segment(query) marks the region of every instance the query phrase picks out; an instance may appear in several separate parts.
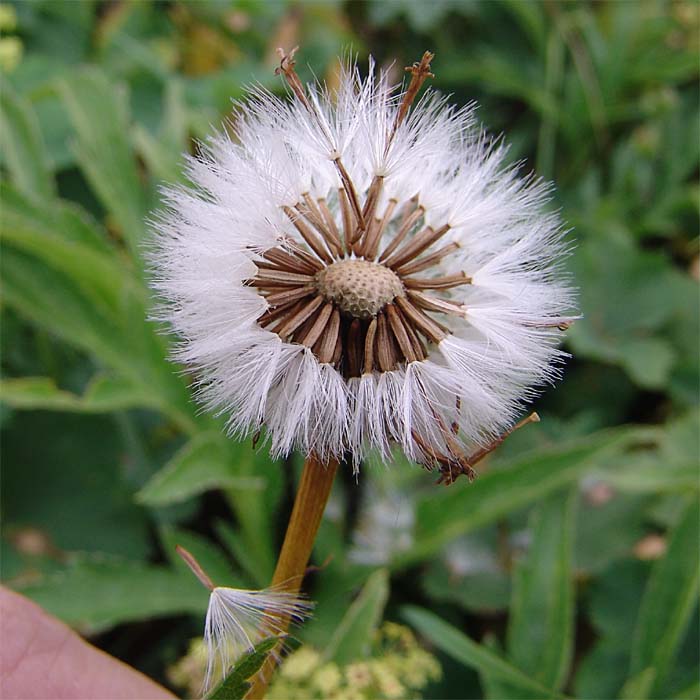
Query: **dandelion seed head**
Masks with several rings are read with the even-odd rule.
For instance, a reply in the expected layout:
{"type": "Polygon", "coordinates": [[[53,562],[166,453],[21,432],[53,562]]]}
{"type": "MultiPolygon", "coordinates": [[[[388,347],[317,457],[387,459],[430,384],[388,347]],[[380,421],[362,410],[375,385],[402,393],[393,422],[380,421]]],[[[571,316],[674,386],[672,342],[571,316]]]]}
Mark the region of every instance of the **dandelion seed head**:
{"type": "Polygon", "coordinates": [[[418,99],[417,92],[430,73],[429,53],[409,70],[411,79],[403,91],[371,64],[366,78],[355,65],[346,65],[334,93],[319,85],[303,86],[293,70],[293,55],[282,55],[281,69],[292,91],[288,99],[280,99],[258,87],[236,109],[229,132],[213,136],[187,164],[190,187],[164,190],[165,208],[155,223],[157,238],[152,256],[154,284],[162,300],[161,315],[181,337],[175,356],[196,374],[197,395],[207,408],[227,415],[229,431],[238,436],[265,430],[274,456],[296,449],[325,461],[351,452],[357,465],[371,448],[387,459],[394,444],[426,467],[443,469],[501,438],[542,385],[557,379],[564,354],[558,348],[563,328],[570,322],[575,295],[560,265],[568,250],[559,216],[546,209],[551,188],[533,175],[523,176],[507,162],[507,148],[480,128],[472,106],[457,109],[430,89],[418,99]]]}

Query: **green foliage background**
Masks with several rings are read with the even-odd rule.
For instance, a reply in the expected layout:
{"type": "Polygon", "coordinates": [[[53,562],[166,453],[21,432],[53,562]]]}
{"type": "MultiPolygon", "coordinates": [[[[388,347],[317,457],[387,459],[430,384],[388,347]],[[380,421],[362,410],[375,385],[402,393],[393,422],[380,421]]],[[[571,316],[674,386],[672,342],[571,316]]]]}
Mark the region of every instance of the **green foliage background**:
{"type": "Polygon", "coordinates": [[[298,636],[320,649],[332,644],[361,657],[364,639],[383,617],[408,623],[442,657],[445,678],[427,697],[698,698],[698,131],[698,5],[693,2],[547,2],[461,0],[340,2],[98,1],[28,0],[12,4],[18,22],[3,21],[3,72],[0,120],[2,151],[2,578],[110,651],[164,682],[165,670],[200,632],[207,593],[174,556],[176,542],[191,550],[218,583],[263,587],[270,577],[293,492],[297,457],[282,464],[222,435],[221,420],[200,413],[190,399],[187,379],[165,360],[170,340],[148,317],[150,302],[141,262],[148,214],[158,203],[157,184],[180,179],[180,153],[194,150],[254,80],[280,92],[273,49],[301,44],[301,72],[333,79],[337,55],[348,48],[402,68],[430,49],[436,52],[434,85],[460,103],[478,99],[480,118],[512,143],[511,157],[557,183],[556,200],[577,244],[569,265],[580,287],[583,318],[568,333],[569,362],[564,381],[535,402],[544,422],[517,433],[482,469],[477,483],[437,488],[431,476],[398,457],[391,470],[367,465],[357,484],[348,472],[338,481],[319,539],[314,561],[328,563],[311,581],[317,614],[298,636]],[[363,600],[373,611],[369,618],[342,617],[367,579],[363,600]]]}

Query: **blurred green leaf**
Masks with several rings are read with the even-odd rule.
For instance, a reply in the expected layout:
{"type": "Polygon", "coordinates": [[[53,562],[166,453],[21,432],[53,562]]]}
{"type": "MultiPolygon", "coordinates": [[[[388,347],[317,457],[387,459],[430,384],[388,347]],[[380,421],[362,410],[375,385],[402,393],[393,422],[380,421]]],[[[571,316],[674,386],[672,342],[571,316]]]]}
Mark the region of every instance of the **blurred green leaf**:
{"type": "Polygon", "coordinates": [[[700,453],[700,433],[697,428],[700,423],[700,412],[696,409],[686,412],[675,419],[668,422],[665,428],[661,433],[660,456],[660,469],[664,470],[664,465],[679,467],[695,461],[700,453]]]}
{"type": "Polygon", "coordinates": [[[366,657],[372,642],[373,635],[381,622],[383,613],[389,594],[389,577],[386,569],[379,569],[370,576],[359,595],[351,605],[324,651],[324,659],[343,666],[366,657]]]}
{"type": "Polygon", "coordinates": [[[184,385],[165,361],[162,341],[146,323],[143,317],[143,303],[140,299],[124,295],[119,317],[107,314],[85,297],[80,285],[64,273],[42,264],[35,258],[5,246],[0,262],[5,302],[25,317],[71,344],[93,354],[95,358],[139,385],[149,387],[153,402],[157,401],[161,410],[187,429],[191,429],[194,423],[192,407],[184,385]]]}
{"type": "Polygon", "coordinates": [[[516,21],[524,33],[528,36],[534,47],[543,50],[546,39],[545,35],[547,30],[546,22],[546,18],[543,6],[538,3],[521,2],[520,0],[503,0],[504,9],[508,11],[516,21]]]}
{"type": "Polygon", "coordinates": [[[592,623],[599,638],[610,640],[629,654],[629,643],[639,612],[640,601],[648,575],[649,564],[629,557],[614,562],[592,582],[589,593],[587,616],[592,623]]]}
{"type": "Polygon", "coordinates": [[[68,276],[41,264],[35,258],[7,248],[2,254],[3,272],[3,291],[6,302],[37,324],[47,328],[70,343],[89,351],[105,362],[121,369],[130,358],[119,352],[122,341],[113,320],[104,317],[97,308],[84,298],[81,292],[68,276]]]}
{"type": "Polygon", "coordinates": [[[303,641],[319,649],[325,649],[341,624],[357,596],[357,592],[364,586],[368,578],[376,569],[356,563],[348,554],[348,546],[346,532],[343,521],[333,517],[333,506],[334,494],[321,522],[320,528],[314,545],[313,560],[320,568],[313,578],[314,615],[299,629],[299,636],[303,641]]]}
{"type": "Polygon", "coordinates": [[[606,640],[597,641],[588,652],[577,668],[575,679],[575,698],[618,698],[626,676],[625,670],[629,660],[629,654],[617,643],[606,640]]]}
{"type": "MultiPolygon", "coordinates": [[[[697,429],[700,419],[700,414],[696,411],[689,411],[676,419],[668,422],[664,428],[658,430],[654,447],[644,450],[636,451],[622,457],[616,469],[608,471],[600,477],[608,484],[622,491],[633,493],[686,493],[700,489],[700,483],[697,477],[697,460],[700,453],[700,436],[697,429]]],[[[621,529],[622,523],[617,528],[609,527],[613,531],[621,529]]]]}
{"type": "Polygon", "coordinates": [[[667,554],[655,564],[645,592],[633,640],[630,673],[633,677],[652,667],[655,673],[652,694],[658,697],[663,683],[696,606],[700,579],[700,554],[697,547],[700,537],[700,504],[696,498],[686,506],[678,523],[670,535],[667,554]]]}
{"type": "Polygon", "coordinates": [[[620,696],[621,700],[646,700],[649,696],[656,676],[656,672],[654,668],[648,668],[628,680],[620,691],[620,696]]]}
{"type": "Polygon", "coordinates": [[[130,270],[121,264],[88,219],[66,206],[56,205],[56,211],[35,209],[11,188],[3,187],[3,233],[2,278],[5,300],[23,315],[70,343],[87,351],[135,385],[147,386],[152,398],[148,405],[158,405],[162,411],[187,428],[193,425],[193,410],[185,385],[165,360],[166,345],[156,326],[147,322],[147,299],[145,290],[130,270]]]}
{"type": "Polygon", "coordinates": [[[508,630],[508,655],[515,665],[548,688],[561,689],[566,678],[572,654],[574,594],[572,576],[574,528],[574,512],[577,496],[576,489],[570,489],[568,493],[554,493],[533,510],[530,520],[531,543],[528,553],[517,566],[513,578],[513,591],[508,630]]]}
{"type": "Polygon", "coordinates": [[[404,16],[410,27],[419,32],[427,32],[435,29],[440,22],[451,12],[457,12],[467,15],[476,13],[475,0],[434,0],[428,3],[417,0],[394,0],[388,3],[380,0],[373,0],[368,3],[369,12],[373,22],[380,26],[389,25],[404,16]]]}
{"type": "MultiPolygon", "coordinates": [[[[68,271],[74,271],[79,278],[81,271],[67,253],[76,251],[79,262],[89,262],[81,258],[81,254],[94,255],[89,261],[101,260],[101,267],[108,265],[113,269],[106,281],[113,281],[115,262],[104,258],[113,256],[118,252],[108,238],[106,231],[82,208],[65,199],[45,201],[41,207],[37,207],[33,201],[14,186],[7,183],[0,183],[0,190],[4,215],[2,232],[3,238],[24,249],[41,253],[68,271]],[[73,245],[78,249],[73,251],[73,245]]],[[[92,270],[84,270],[84,274],[98,287],[105,286],[105,282],[98,276],[91,278],[92,270]]],[[[127,277],[130,272],[127,268],[123,273],[127,277]]]]}
{"type": "Polygon", "coordinates": [[[642,458],[625,460],[630,465],[618,471],[612,471],[606,475],[606,482],[617,489],[633,493],[653,493],[672,492],[681,493],[700,489],[697,476],[697,466],[691,461],[679,464],[667,464],[658,459],[658,455],[653,455],[646,459],[642,458]]]}
{"type": "Polygon", "coordinates": [[[439,602],[446,602],[455,603],[475,614],[493,613],[507,609],[511,590],[510,578],[506,573],[486,572],[478,572],[461,576],[457,576],[442,565],[435,565],[427,573],[423,581],[423,587],[430,599],[439,602]]]}
{"type": "Polygon", "coordinates": [[[211,489],[227,487],[247,491],[258,491],[264,489],[265,485],[264,479],[253,475],[241,474],[236,464],[231,461],[232,454],[227,448],[225,436],[218,432],[201,432],[179,450],[168,462],[139,492],[136,497],[139,502],[153,506],[162,506],[180,502],[211,489]]]}
{"type": "Polygon", "coordinates": [[[648,579],[649,563],[631,558],[614,561],[604,572],[591,582],[584,611],[586,619],[590,620],[595,630],[596,641],[591,649],[577,666],[574,687],[576,696],[584,698],[594,697],[607,698],[619,697],[626,682],[630,680],[627,676],[630,662],[631,643],[639,615],[640,602],[648,579]]]}
{"type": "Polygon", "coordinates": [[[85,631],[97,631],[120,623],[152,617],[189,613],[204,615],[208,602],[208,592],[194,576],[186,572],[107,556],[82,556],[77,557],[61,572],[17,588],[20,592],[29,597],[58,618],[85,631]]]}
{"type": "MultiPolygon", "coordinates": [[[[641,539],[646,531],[647,509],[649,505],[649,498],[634,494],[618,493],[609,490],[608,483],[613,483],[617,474],[618,464],[613,468],[607,470],[601,476],[602,481],[596,482],[589,491],[581,493],[577,510],[575,545],[575,569],[588,575],[598,575],[613,561],[629,555],[637,541],[641,539]],[[604,497],[598,502],[595,497],[596,486],[604,490],[604,497]]],[[[622,455],[620,459],[623,463],[627,460],[633,462],[639,459],[632,451],[629,455],[622,455]]]]}
{"type": "Polygon", "coordinates": [[[697,305],[686,282],[662,254],[637,251],[630,240],[622,236],[612,236],[605,239],[587,240],[578,247],[574,260],[577,277],[582,280],[595,280],[595,284],[583,285],[581,303],[584,318],[571,327],[570,341],[574,350],[578,355],[617,364],[625,368],[639,386],[650,389],[659,389],[667,383],[676,355],[674,349],[667,340],[654,335],[666,323],[670,322],[683,307],[697,305]]]}
{"type": "Polygon", "coordinates": [[[502,531],[496,526],[481,529],[459,538],[447,546],[442,557],[429,565],[422,578],[422,587],[431,600],[438,602],[448,602],[456,604],[473,613],[478,614],[486,611],[493,613],[507,610],[511,597],[511,577],[502,553],[503,549],[502,531]]]}
{"type": "Polygon", "coordinates": [[[67,274],[85,297],[99,310],[116,317],[127,302],[139,303],[141,314],[145,313],[146,303],[145,291],[129,269],[119,264],[114,255],[115,251],[104,244],[99,232],[85,216],[59,204],[38,210],[8,187],[2,187],[2,200],[4,213],[3,242],[38,258],[55,269],[67,274]]]}
{"type": "Polygon", "coordinates": [[[184,97],[184,90],[182,82],[178,80],[171,80],[166,83],[163,103],[162,120],[157,134],[154,134],[140,124],[135,125],[133,132],[134,144],[144,159],[154,177],[165,182],[172,183],[186,181],[182,154],[186,147],[188,135],[188,117],[184,97]]]}
{"type": "Polygon", "coordinates": [[[529,505],[577,479],[583,472],[605,463],[641,437],[640,431],[632,427],[615,431],[602,431],[564,446],[539,451],[514,461],[505,469],[488,472],[466,488],[458,483],[438,493],[433,491],[418,502],[415,542],[410,550],[396,556],[393,565],[399,567],[405,566],[436,551],[448,541],[474,529],[495,521],[507,514],[529,505]]]}
{"type": "Polygon", "coordinates": [[[30,3],[19,3],[17,12],[20,27],[31,32],[33,53],[53,59],[52,69],[60,68],[66,65],[73,65],[87,58],[91,42],[91,30],[95,12],[96,0],[86,0],[77,4],[70,2],[39,1],[30,3]]]}
{"type": "Polygon", "coordinates": [[[3,152],[3,160],[6,164],[13,180],[19,190],[36,202],[52,199],[55,193],[55,187],[49,159],[40,133],[37,119],[30,104],[22,98],[3,79],[0,94],[0,142],[3,152]]]}
{"type": "Polygon", "coordinates": [[[674,693],[672,697],[675,700],[700,700],[700,681],[691,683],[691,685],[683,689],[682,691],[674,693]]]}
{"type": "MultiPolygon", "coordinates": [[[[32,104],[36,113],[47,152],[59,181],[61,172],[69,169],[75,166],[75,155],[71,148],[72,129],[70,120],[64,109],[59,97],[51,86],[43,86],[32,92],[32,104]]],[[[42,81],[53,81],[56,76],[52,71],[53,66],[50,58],[34,55],[30,60],[42,81]]]]}
{"type": "Polygon", "coordinates": [[[475,642],[454,627],[427,610],[412,606],[402,607],[402,616],[422,635],[443,652],[460,662],[477,670],[486,673],[491,677],[507,682],[512,688],[516,689],[526,697],[533,696],[543,698],[560,697],[557,693],[549,689],[514,666],[502,659],[486,647],[475,642]]]}
{"type": "Polygon", "coordinates": [[[44,377],[25,377],[14,379],[0,379],[0,400],[14,408],[28,410],[49,410],[94,413],[100,413],[131,408],[151,406],[158,407],[149,393],[144,391],[140,386],[129,383],[120,378],[104,374],[97,374],[91,380],[81,396],[58,388],[52,379],[44,377]]]}
{"type": "Polygon", "coordinates": [[[664,387],[669,378],[676,356],[670,343],[662,338],[634,338],[629,340],[622,340],[618,345],[618,349],[622,356],[622,363],[632,379],[641,387],[649,389],[658,389],[664,387]]]}
{"type": "Polygon", "coordinates": [[[135,259],[140,259],[145,233],[144,219],[148,210],[148,201],[128,137],[129,129],[129,117],[127,97],[124,88],[115,90],[115,86],[102,71],[94,67],[81,69],[59,81],[57,87],[75,129],[75,148],[77,158],[90,183],[119,228],[135,259]]]}
{"type": "Polygon", "coordinates": [[[286,460],[284,464],[272,459],[264,448],[255,448],[251,441],[237,442],[230,439],[226,442],[229,453],[229,459],[242,479],[250,479],[252,483],[259,484],[259,488],[226,488],[227,500],[236,514],[243,552],[250,561],[249,566],[256,571],[260,585],[266,585],[271,578],[275,567],[277,544],[275,539],[277,510],[282,493],[282,470],[292,468],[292,459],[286,460]]]}
{"type": "Polygon", "coordinates": [[[179,503],[211,489],[224,489],[237,518],[238,527],[235,532],[227,531],[224,540],[242,567],[253,575],[256,585],[266,586],[271,577],[275,562],[272,524],[279,491],[279,467],[264,453],[256,452],[249,442],[238,443],[218,431],[202,431],[180,449],[159,472],[155,474],[136,496],[139,502],[155,507],[179,503]]]}

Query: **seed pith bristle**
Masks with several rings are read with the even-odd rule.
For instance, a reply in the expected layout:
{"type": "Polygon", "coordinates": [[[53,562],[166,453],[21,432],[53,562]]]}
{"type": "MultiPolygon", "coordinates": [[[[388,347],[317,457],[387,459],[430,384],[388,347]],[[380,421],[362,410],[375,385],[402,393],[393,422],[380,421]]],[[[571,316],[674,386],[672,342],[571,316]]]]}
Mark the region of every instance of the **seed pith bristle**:
{"type": "Polygon", "coordinates": [[[287,237],[280,238],[280,245],[263,252],[256,275],[247,283],[266,299],[268,307],[258,320],[260,327],[277,334],[283,341],[307,346],[322,363],[330,363],[346,378],[377,372],[392,371],[408,363],[426,360],[432,347],[451,332],[431,314],[465,316],[464,306],[441,296],[443,292],[472,282],[466,274],[437,274],[433,271],[440,262],[460,247],[454,241],[433,248],[448,232],[450,226],[426,227],[424,220],[425,211],[416,197],[400,207],[398,201],[390,198],[382,204],[383,177],[375,176],[366,194],[364,206],[360,208],[357,192],[347,176],[329,201],[303,193],[296,205],[281,207],[303,242],[287,237]],[[429,273],[424,277],[414,276],[424,272],[429,273]]]}
{"type": "Polygon", "coordinates": [[[417,206],[413,211],[409,212],[401,223],[399,228],[393,239],[379,257],[379,262],[385,263],[387,259],[398,247],[411,230],[415,227],[424,214],[424,210],[421,206],[417,206]]]}

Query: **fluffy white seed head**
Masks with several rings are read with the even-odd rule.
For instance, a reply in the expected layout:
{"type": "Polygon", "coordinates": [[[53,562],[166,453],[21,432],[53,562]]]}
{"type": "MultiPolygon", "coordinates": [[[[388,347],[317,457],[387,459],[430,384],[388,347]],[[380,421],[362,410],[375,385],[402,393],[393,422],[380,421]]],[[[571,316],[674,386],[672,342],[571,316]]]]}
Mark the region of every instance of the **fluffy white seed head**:
{"type": "Polygon", "coordinates": [[[335,93],[318,86],[294,87],[293,65],[286,56],[281,65],[294,94],[284,101],[258,87],[247,102],[237,105],[231,135],[218,134],[186,165],[191,187],[164,190],[165,209],[155,223],[157,239],[152,258],[155,286],[163,301],[162,315],[182,338],[175,355],[196,373],[198,398],[210,409],[228,414],[230,432],[240,435],[264,429],[276,456],[297,449],[327,459],[351,452],[358,463],[371,447],[387,458],[394,443],[410,457],[430,467],[485,446],[511,427],[535,388],[556,378],[562,354],[556,347],[573,305],[572,289],[560,269],[566,246],[559,216],[546,210],[549,187],[533,176],[520,177],[515,168],[505,165],[506,148],[484,134],[475,121],[473,106],[457,109],[429,91],[413,104],[380,73],[362,79],[356,66],[346,66],[335,93]]]}

